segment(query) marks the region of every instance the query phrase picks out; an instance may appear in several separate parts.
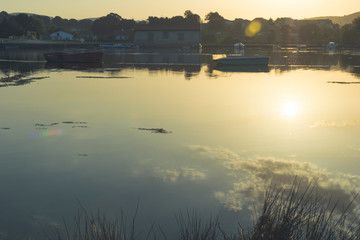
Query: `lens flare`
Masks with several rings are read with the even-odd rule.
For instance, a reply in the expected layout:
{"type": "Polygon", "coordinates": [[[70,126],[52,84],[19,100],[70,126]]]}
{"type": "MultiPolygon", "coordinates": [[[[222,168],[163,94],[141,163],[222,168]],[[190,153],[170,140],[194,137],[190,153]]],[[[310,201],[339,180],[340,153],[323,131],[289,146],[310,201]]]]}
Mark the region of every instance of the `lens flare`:
{"type": "Polygon", "coordinates": [[[38,132],[40,133],[34,132],[30,133],[30,138],[45,137],[53,136],[57,135],[61,135],[63,134],[63,130],[61,129],[57,129],[59,130],[53,130],[38,132]]]}
{"type": "Polygon", "coordinates": [[[260,21],[256,20],[253,21],[246,27],[245,32],[246,36],[251,37],[255,36],[258,32],[260,32],[262,26],[260,21]]]}

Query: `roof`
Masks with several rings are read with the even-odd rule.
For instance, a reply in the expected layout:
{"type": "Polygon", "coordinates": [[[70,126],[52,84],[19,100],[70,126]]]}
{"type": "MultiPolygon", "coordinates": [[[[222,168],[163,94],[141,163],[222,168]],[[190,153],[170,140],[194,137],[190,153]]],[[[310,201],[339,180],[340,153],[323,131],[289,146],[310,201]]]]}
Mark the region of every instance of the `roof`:
{"type": "Polygon", "coordinates": [[[134,31],[200,31],[200,24],[198,25],[155,25],[143,24],[139,24],[134,27],[134,31]]]}

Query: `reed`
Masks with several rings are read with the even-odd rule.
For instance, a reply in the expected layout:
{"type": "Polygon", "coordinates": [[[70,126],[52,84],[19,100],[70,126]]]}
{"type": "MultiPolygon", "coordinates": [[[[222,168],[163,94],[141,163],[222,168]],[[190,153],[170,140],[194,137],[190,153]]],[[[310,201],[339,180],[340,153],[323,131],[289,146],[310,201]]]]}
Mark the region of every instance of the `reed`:
{"type": "MultiPolygon", "coordinates": [[[[177,213],[175,217],[179,231],[177,239],[182,240],[300,240],[360,240],[360,218],[350,211],[352,205],[357,195],[344,208],[340,208],[337,201],[333,201],[331,198],[317,192],[317,181],[303,184],[295,179],[290,187],[278,187],[270,184],[266,192],[262,210],[260,215],[252,228],[246,230],[239,224],[235,234],[227,233],[222,229],[218,216],[203,220],[195,210],[177,213]]],[[[129,224],[122,211],[119,219],[109,221],[106,216],[98,212],[94,214],[89,214],[80,203],[80,209],[73,224],[74,230],[70,232],[65,222],[61,232],[56,225],[51,234],[46,235],[48,240],[108,240],[163,239],[168,239],[163,229],[159,225],[160,238],[153,224],[146,234],[135,232],[135,224],[139,206],[138,204],[134,215],[129,224]]]]}
{"type": "Polygon", "coordinates": [[[261,215],[258,219],[256,224],[249,239],[254,240],[348,240],[360,239],[360,222],[356,215],[349,212],[350,207],[357,196],[354,197],[345,208],[339,210],[338,202],[334,202],[325,195],[318,194],[315,190],[317,186],[316,181],[310,183],[305,186],[295,179],[290,189],[282,187],[269,187],[265,195],[265,199],[261,215]]]}

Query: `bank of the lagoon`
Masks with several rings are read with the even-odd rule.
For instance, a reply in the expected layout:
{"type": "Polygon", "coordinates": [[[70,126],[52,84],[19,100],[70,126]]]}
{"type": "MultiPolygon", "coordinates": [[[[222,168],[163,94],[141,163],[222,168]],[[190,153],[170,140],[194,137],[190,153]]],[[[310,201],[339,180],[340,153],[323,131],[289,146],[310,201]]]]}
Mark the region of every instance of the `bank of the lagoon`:
{"type": "MultiPolygon", "coordinates": [[[[115,44],[117,43],[109,42],[105,43],[101,42],[90,42],[70,41],[38,40],[24,40],[0,39],[0,49],[15,48],[17,47],[22,48],[100,48],[101,45],[108,45],[115,44]]],[[[261,44],[247,43],[245,48],[254,49],[272,49],[277,46],[278,51],[280,48],[287,49],[296,49],[300,46],[306,46],[303,50],[305,49],[310,50],[323,50],[326,46],[327,43],[319,44],[281,44],[271,43],[261,44]]],[[[206,49],[211,49],[234,48],[234,44],[206,44],[202,43],[201,46],[206,49]]],[[[352,50],[360,49],[360,44],[347,44],[337,43],[338,50],[352,50]]],[[[158,49],[165,48],[171,49],[171,47],[163,46],[165,47],[158,47],[158,49]]],[[[173,48],[183,49],[178,46],[173,48]]],[[[147,49],[152,49],[148,47],[147,49]]]]}
{"type": "Polygon", "coordinates": [[[32,49],[47,48],[88,48],[99,47],[99,43],[86,43],[80,42],[58,41],[54,41],[32,40],[11,40],[3,39],[5,40],[0,40],[0,49],[7,50],[5,49],[18,48],[28,48],[32,49]]]}
{"type": "MultiPolygon", "coordinates": [[[[67,63],[47,63],[43,56],[49,49],[12,48],[0,50],[0,165],[0,239],[41,239],[43,228],[53,230],[54,223],[64,230],[63,217],[70,228],[80,203],[86,211],[96,213],[98,209],[110,220],[126,214],[130,226],[139,200],[136,229],[145,239],[151,226],[157,229],[158,238],[164,239],[160,227],[169,239],[179,238],[178,220],[174,215],[195,209],[197,216],[205,221],[219,215],[221,230],[229,234],[237,232],[239,223],[246,229],[250,229],[261,215],[266,190],[270,183],[290,188],[295,177],[306,185],[314,179],[319,180],[313,192],[327,200],[337,202],[336,212],[345,210],[360,189],[359,164],[360,150],[360,56],[358,51],[346,50],[327,52],[323,49],[313,50],[244,48],[243,56],[269,56],[269,65],[265,68],[214,68],[211,63],[213,54],[234,54],[234,47],[212,49],[204,47],[202,52],[175,49],[103,50],[103,61],[97,64],[67,63]]],[[[348,209],[351,215],[359,212],[360,201],[357,197],[348,209]]],[[[318,202],[317,210],[327,206],[318,202]]],[[[277,217],[278,208],[271,208],[277,217]]]]}

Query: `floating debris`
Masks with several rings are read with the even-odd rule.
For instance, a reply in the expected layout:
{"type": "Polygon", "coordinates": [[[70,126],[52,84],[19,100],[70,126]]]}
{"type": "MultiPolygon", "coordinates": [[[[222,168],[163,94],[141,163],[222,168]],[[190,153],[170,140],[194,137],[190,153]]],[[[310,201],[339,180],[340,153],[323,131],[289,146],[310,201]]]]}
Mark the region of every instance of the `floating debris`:
{"type": "Polygon", "coordinates": [[[78,154],[78,156],[84,157],[88,156],[88,154],[78,154]]]}
{"type": "Polygon", "coordinates": [[[360,84],[360,82],[352,82],[338,81],[330,81],[326,83],[342,84],[360,84]]]}
{"type": "Polygon", "coordinates": [[[58,125],[62,123],[63,124],[67,124],[72,125],[71,128],[87,128],[89,127],[85,124],[88,124],[88,122],[83,122],[67,121],[63,121],[65,122],[57,123],[59,122],[54,122],[49,124],[37,123],[34,125],[36,128],[36,130],[46,130],[49,128],[47,127],[52,127],[58,125]]]}
{"type": "Polygon", "coordinates": [[[105,79],[116,79],[131,78],[129,77],[125,77],[121,76],[117,77],[112,77],[96,76],[76,76],[76,78],[90,78],[105,79]]]}
{"type": "Polygon", "coordinates": [[[162,128],[138,128],[138,130],[150,131],[150,132],[154,133],[158,133],[167,134],[172,133],[172,131],[168,131],[162,128]]]}
{"type": "Polygon", "coordinates": [[[68,124],[88,124],[88,122],[77,122],[69,121],[65,121],[61,123],[68,124]]]}
{"type": "Polygon", "coordinates": [[[54,126],[60,124],[58,123],[43,124],[38,123],[34,125],[38,127],[39,127],[54,126]]]}
{"type": "Polygon", "coordinates": [[[4,127],[0,129],[6,130],[10,130],[10,128],[8,127],[4,127]]]}

